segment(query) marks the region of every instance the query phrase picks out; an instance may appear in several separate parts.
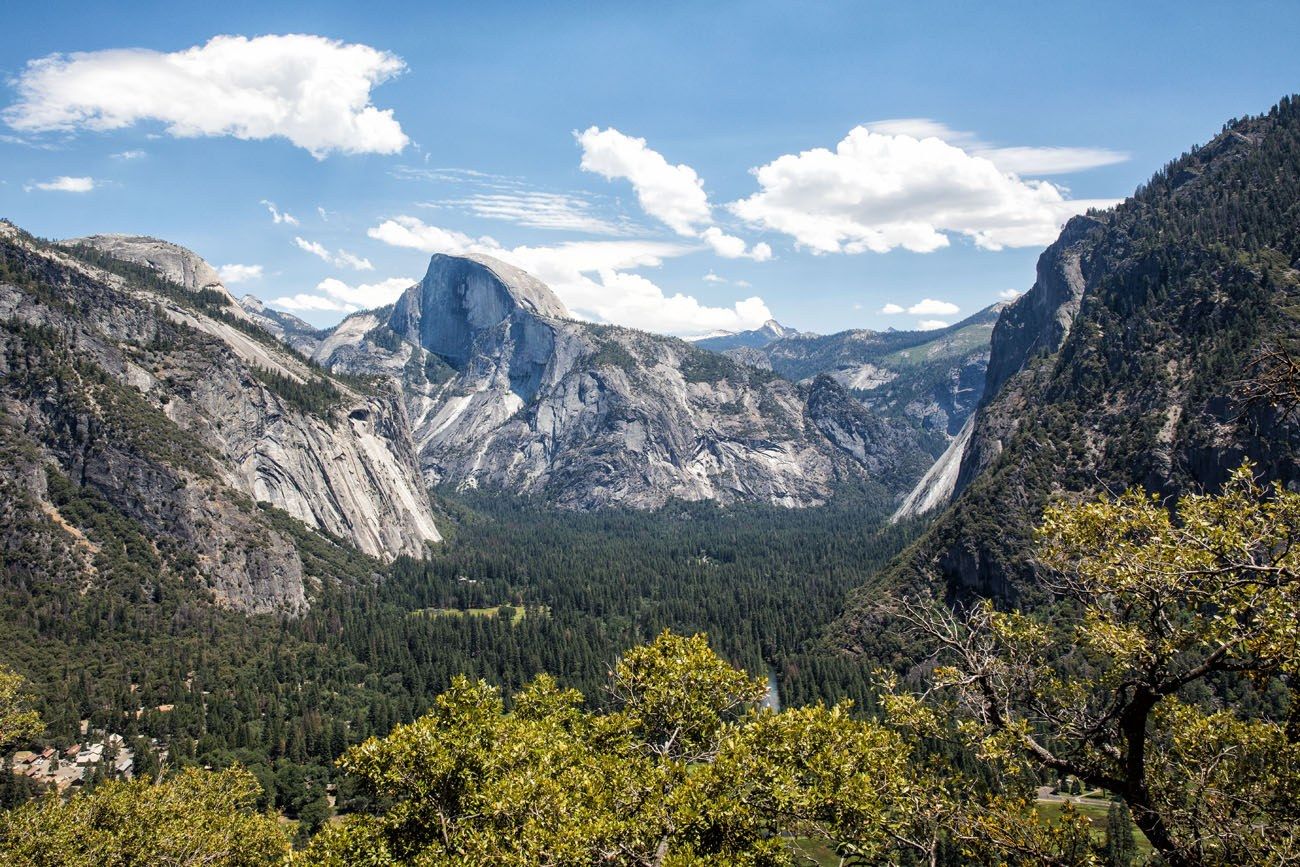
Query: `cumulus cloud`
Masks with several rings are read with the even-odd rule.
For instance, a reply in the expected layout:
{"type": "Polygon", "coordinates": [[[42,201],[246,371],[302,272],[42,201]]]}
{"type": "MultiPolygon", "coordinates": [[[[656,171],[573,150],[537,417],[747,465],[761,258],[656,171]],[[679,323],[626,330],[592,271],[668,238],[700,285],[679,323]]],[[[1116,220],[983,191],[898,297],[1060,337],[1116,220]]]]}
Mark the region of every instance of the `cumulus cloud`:
{"type": "Polygon", "coordinates": [[[460,232],[429,225],[412,216],[397,216],[368,230],[369,236],[389,244],[434,253],[462,254],[475,253],[493,256],[525,270],[549,285],[572,312],[585,318],[664,333],[690,335],[719,330],[745,330],[755,328],[773,317],[761,297],[743,298],[729,307],[703,305],[694,297],[678,293],[670,295],[646,277],[629,271],[639,268],[659,266],[666,259],[690,253],[690,246],[665,242],[630,240],[578,241],[551,246],[519,246],[507,249],[488,236],[475,238],[460,232]]]}
{"type": "Polygon", "coordinates": [[[1110,206],[1113,200],[1069,200],[1064,189],[1046,181],[1025,179],[998,166],[993,160],[932,135],[912,121],[894,121],[893,126],[855,127],[833,150],[818,148],[786,155],[753,170],[760,191],[729,206],[736,215],[754,225],[782,232],[815,253],[885,252],[898,248],[925,254],[950,245],[950,235],[964,236],[983,249],[1044,245],[1053,241],[1066,219],[1089,208],[1110,206]]]}
{"type": "Polygon", "coordinates": [[[1014,289],[1005,289],[998,292],[998,297],[1004,300],[1013,300],[1017,298],[1023,293],[1022,290],[1014,289]]]}
{"type": "Polygon", "coordinates": [[[720,257],[733,259],[738,258],[748,258],[761,263],[772,258],[772,252],[771,248],[767,243],[761,242],[747,248],[746,243],[740,238],[725,234],[722,230],[714,226],[704,230],[701,236],[720,257]]]}
{"type": "Polygon", "coordinates": [[[373,265],[369,260],[355,255],[345,250],[340,250],[332,252],[318,242],[308,240],[295,236],[294,242],[299,248],[320,258],[324,261],[336,267],[347,267],[355,270],[366,271],[373,270],[373,265]]]}
{"type": "Polygon", "coordinates": [[[409,287],[418,281],[408,277],[396,277],[369,284],[351,285],[335,278],[326,278],[317,285],[315,293],[304,293],[272,299],[270,303],[274,306],[291,311],[338,312],[349,313],[382,306],[392,303],[409,287]]]}
{"type": "Polygon", "coordinates": [[[935,330],[948,327],[950,323],[940,320],[927,319],[918,321],[917,326],[917,330],[924,331],[935,330]]]}
{"type": "Polygon", "coordinates": [[[681,235],[694,236],[698,226],[711,221],[711,210],[702,180],[691,167],[683,164],[672,165],[659,153],[649,148],[645,139],[628,136],[613,128],[601,130],[594,126],[575,134],[582,149],[581,168],[610,180],[622,179],[630,181],[642,209],[681,235]]]}
{"type": "Polygon", "coordinates": [[[220,266],[217,271],[222,283],[231,285],[261,279],[263,272],[263,266],[259,264],[254,265],[238,264],[233,263],[220,266]]]}
{"type": "Polygon", "coordinates": [[[914,315],[949,315],[956,314],[960,308],[956,304],[940,300],[926,298],[908,307],[907,312],[914,315]]]}
{"type": "Polygon", "coordinates": [[[32,183],[24,188],[28,190],[35,189],[45,191],[52,191],[78,193],[84,193],[89,192],[96,188],[97,182],[91,177],[81,177],[59,176],[49,181],[32,183]]]}
{"type": "Polygon", "coordinates": [[[146,157],[146,151],[135,149],[133,150],[128,150],[112,154],[112,158],[115,159],[128,161],[140,159],[146,157]]]}
{"type": "Polygon", "coordinates": [[[705,282],[722,284],[727,282],[726,278],[722,277],[712,271],[708,271],[702,278],[705,282]]]}
{"type": "Polygon", "coordinates": [[[393,246],[410,248],[432,253],[438,252],[456,255],[474,251],[476,247],[486,250],[499,248],[495,240],[487,236],[476,239],[457,231],[426,224],[418,218],[404,215],[395,217],[367,230],[367,236],[393,246]]]}
{"type": "Polygon", "coordinates": [[[888,315],[893,315],[905,313],[905,308],[895,303],[887,303],[880,309],[880,313],[888,315]]]}
{"type": "Polygon", "coordinates": [[[332,153],[399,153],[409,142],[391,110],[380,110],[371,103],[371,89],[402,72],[405,63],[396,55],[362,44],[351,44],[314,35],[295,34],[254,37],[218,35],[204,44],[169,53],[143,49],[119,49],[51,55],[30,61],[15,81],[19,99],[2,113],[6,124],[21,132],[122,129],[144,121],[158,121],[173,137],[230,136],[251,141],[281,136],[320,159],[332,153]]]}
{"type": "Polygon", "coordinates": [[[581,169],[596,173],[609,180],[623,179],[630,182],[643,210],[682,236],[701,238],[722,258],[748,258],[761,262],[771,258],[773,252],[767,243],[759,243],[749,249],[743,239],[727,234],[712,223],[712,211],[702,180],[693,168],[684,164],[672,165],[658,152],[648,147],[646,139],[629,136],[613,128],[601,130],[594,126],[575,135],[582,150],[581,169]]]}
{"type": "Polygon", "coordinates": [[[279,211],[274,203],[264,199],[259,202],[267,208],[275,224],[285,224],[295,226],[299,225],[299,220],[289,213],[279,211]]]}

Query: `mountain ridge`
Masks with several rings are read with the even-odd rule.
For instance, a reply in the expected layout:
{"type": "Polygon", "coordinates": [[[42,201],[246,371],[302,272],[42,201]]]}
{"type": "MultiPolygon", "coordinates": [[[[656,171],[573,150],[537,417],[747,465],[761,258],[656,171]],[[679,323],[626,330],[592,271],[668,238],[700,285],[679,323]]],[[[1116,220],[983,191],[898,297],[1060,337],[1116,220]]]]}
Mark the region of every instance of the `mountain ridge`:
{"type": "MultiPolygon", "coordinates": [[[[491,487],[549,497],[564,507],[587,508],[615,505],[654,509],[672,500],[758,501],[800,507],[825,503],[842,484],[875,483],[858,453],[838,447],[806,413],[808,389],[674,338],[574,320],[543,283],[484,257],[434,256],[422,281],[406,291],[390,309],[352,314],[322,341],[312,358],[324,367],[354,375],[387,376],[404,392],[427,480],[460,488],[491,487]]],[[[929,463],[906,428],[874,429],[863,441],[908,456],[877,493],[889,500],[900,496],[929,463]]]]}
{"type": "MultiPolygon", "coordinates": [[[[5,359],[2,399],[9,418],[23,420],[7,434],[28,459],[28,490],[9,492],[62,523],[39,477],[45,467],[168,542],[175,573],[202,582],[224,603],[252,610],[303,610],[312,585],[291,535],[258,513],[257,503],[280,510],[330,538],[343,540],[382,560],[402,555],[421,556],[440,536],[416,468],[401,403],[381,393],[363,393],[340,381],[328,379],[232,309],[229,293],[205,281],[202,267],[179,272],[188,282],[176,284],[153,263],[121,259],[89,244],[57,245],[40,242],[3,222],[0,237],[5,267],[0,277],[0,301],[5,359]]],[[[116,254],[132,242],[115,235],[110,242],[116,254]]],[[[140,239],[150,256],[157,251],[157,239],[140,239]]]]}
{"type": "Polygon", "coordinates": [[[1050,500],[1139,487],[1173,498],[1186,491],[1215,490],[1245,458],[1263,477],[1291,487],[1300,482],[1300,425],[1274,407],[1240,400],[1242,381],[1263,350],[1300,341],[1300,240],[1293,211],[1300,198],[1300,101],[1289,97],[1264,115],[1231,122],[1212,141],[1171,162],[1112,210],[1074,218],[1039,260],[1037,283],[1004,312],[995,327],[988,383],[961,459],[952,502],[913,546],[861,593],[833,634],[835,642],[857,649],[875,645],[879,619],[867,613],[869,597],[930,587],[953,599],[979,594],[1026,605],[1041,596],[1029,555],[1032,529],[1050,500]]]}

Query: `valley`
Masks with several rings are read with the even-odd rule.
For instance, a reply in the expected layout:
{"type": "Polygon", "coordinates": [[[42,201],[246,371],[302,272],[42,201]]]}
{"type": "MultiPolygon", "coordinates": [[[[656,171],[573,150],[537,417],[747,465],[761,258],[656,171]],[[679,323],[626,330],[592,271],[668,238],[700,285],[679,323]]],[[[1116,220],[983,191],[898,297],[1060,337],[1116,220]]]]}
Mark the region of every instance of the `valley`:
{"type": "MultiPolygon", "coordinates": [[[[430,867],[434,865],[1176,867],[1300,864],[1300,97],[1228,121],[1167,163],[1209,108],[1259,82],[1170,101],[1169,117],[1116,102],[1060,109],[1134,58],[1088,50],[1091,80],[1046,94],[1023,143],[1068,120],[1113,145],[1010,143],[915,113],[943,102],[908,89],[931,75],[970,111],[997,101],[976,82],[992,62],[984,48],[917,71],[843,78],[893,94],[833,142],[818,89],[764,80],[763,102],[721,129],[700,121],[739,98],[683,59],[655,79],[690,81],[668,109],[615,75],[651,28],[616,9],[582,9],[582,25],[614,20],[598,58],[559,9],[528,25],[551,38],[474,56],[449,37],[411,56],[320,35],[222,35],[180,51],[80,46],[11,61],[0,149],[27,177],[0,166],[0,688],[0,862],[18,867],[430,867]],[[370,96],[382,84],[426,116],[418,140],[370,96]],[[650,139],[596,124],[590,112],[646,118],[650,139]],[[51,161],[75,156],[96,175],[54,175],[51,161]],[[587,100],[557,108],[538,80],[587,100]],[[775,155],[767,117],[789,112],[775,155]],[[571,82],[556,57],[602,82],[571,82]],[[419,77],[419,62],[438,63],[445,81],[419,77]]],[[[779,49],[739,57],[741,20],[706,53],[739,79],[835,61],[795,51],[800,23],[781,16],[779,49]]],[[[444,9],[447,31],[515,32],[527,14],[444,9]]],[[[1035,73],[998,67],[1030,96],[1050,63],[1019,44],[1035,73]]],[[[1080,21],[1034,35],[1059,51],[1080,21]]]]}

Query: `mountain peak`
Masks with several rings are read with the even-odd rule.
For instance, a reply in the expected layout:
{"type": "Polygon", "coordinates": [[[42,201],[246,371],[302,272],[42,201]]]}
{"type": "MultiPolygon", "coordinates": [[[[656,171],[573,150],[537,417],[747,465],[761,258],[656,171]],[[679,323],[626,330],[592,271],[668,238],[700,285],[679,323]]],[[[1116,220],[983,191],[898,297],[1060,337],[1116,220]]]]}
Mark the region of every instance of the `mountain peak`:
{"type": "Polygon", "coordinates": [[[494,258],[478,254],[459,256],[435,253],[423,279],[404,293],[395,304],[388,325],[392,330],[456,366],[464,365],[475,353],[476,339],[508,321],[529,326],[526,330],[535,335],[542,320],[568,320],[572,318],[567,309],[546,284],[517,268],[494,258]]]}
{"type": "Polygon", "coordinates": [[[503,290],[516,305],[536,315],[559,319],[573,319],[571,314],[549,286],[530,274],[497,258],[485,254],[470,253],[462,255],[433,254],[425,279],[426,283],[431,276],[452,276],[466,281],[466,286],[480,291],[492,288],[503,290]],[[495,287],[472,280],[474,269],[469,263],[486,270],[499,286],[495,287]]]}

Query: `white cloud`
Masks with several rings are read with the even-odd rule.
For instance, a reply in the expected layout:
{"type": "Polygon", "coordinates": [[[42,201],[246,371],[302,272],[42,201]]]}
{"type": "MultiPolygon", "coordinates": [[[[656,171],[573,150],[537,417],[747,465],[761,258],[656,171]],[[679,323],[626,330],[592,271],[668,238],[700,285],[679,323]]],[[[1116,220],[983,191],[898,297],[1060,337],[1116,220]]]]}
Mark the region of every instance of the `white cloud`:
{"type": "Polygon", "coordinates": [[[497,192],[477,194],[463,198],[430,203],[430,206],[450,206],[463,207],[480,217],[506,221],[527,227],[576,231],[600,234],[622,234],[626,228],[591,214],[591,202],[576,195],[533,191],[518,192],[497,192]]]}
{"type": "Polygon", "coordinates": [[[25,190],[38,189],[36,190],[81,193],[89,192],[96,188],[97,183],[92,177],[79,177],[59,176],[49,181],[36,183],[26,186],[25,190]]]}
{"type": "Polygon", "coordinates": [[[269,303],[282,309],[294,311],[354,312],[383,306],[396,300],[405,290],[418,281],[408,277],[393,277],[375,283],[352,286],[335,278],[326,278],[317,285],[316,294],[304,293],[272,299],[269,303]]]}
{"type": "Polygon", "coordinates": [[[265,206],[272,217],[274,223],[279,224],[283,223],[289,225],[295,226],[299,225],[299,220],[289,213],[279,211],[273,202],[264,199],[259,202],[265,206]]]}
{"type": "Polygon", "coordinates": [[[15,82],[20,100],[2,112],[4,120],[14,129],[27,132],[122,129],[142,121],[160,121],[174,137],[227,136],[251,140],[283,137],[320,159],[331,153],[399,153],[409,141],[391,112],[371,105],[371,89],[403,71],[401,58],[363,44],[350,44],[313,35],[297,34],[254,37],[219,35],[202,45],[170,53],[141,49],[119,49],[51,55],[30,61],[15,82]]]}
{"type": "Polygon", "coordinates": [[[708,271],[702,278],[705,282],[723,284],[728,282],[726,279],[718,275],[712,271],[708,271]]]}
{"type": "Polygon", "coordinates": [[[900,305],[893,303],[887,303],[881,308],[879,312],[886,315],[895,315],[904,313],[905,309],[900,305]]]}
{"type": "Polygon", "coordinates": [[[268,302],[272,306],[285,310],[297,312],[334,312],[349,313],[356,312],[359,308],[345,304],[329,296],[309,293],[300,293],[290,296],[285,296],[272,299],[268,302]]]}
{"type": "Polygon", "coordinates": [[[744,298],[727,307],[703,305],[694,297],[678,293],[670,296],[648,278],[628,271],[638,268],[659,266],[665,259],[686,254],[693,248],[681,244],[634,240],[587,241],[569,242],[553,246],[520,246],[506,249],[489,237],[474,238],[462,233],[424,224],[419,218],[399,215],[368,230],[369,236],[395,246],[452,254],[478,253],[493,256],[521,268],[548,284],[572,312],[585,318],[664,333],[691,335],[717,330],[746,330],[759,327],[772,316],[761,297],[744,298]]]}
{"type": "Polygon", "coordinates": [[[907,313],[915,315],[949,315],[956,314],[960,308],[956,304],[940,300],[926,298],[907,308],[907,313]]]}
{"type": "Polygon", "coordinates": [[[1066,219],[1091,207],[1107,207],[1112,200],[1068,200],[1062,188],[1042,180],[1026,180],[997,166],[993,161],[933,136],[917,138],[919,120],[856,127],[832,150],[820,148],[783,156],[754,170],[761,191],[730,206],[734,213],[752,224],[786,233],[815,253],[885,252],[899,247],[923,254],[948,246],[952,234],[967,237],[983,249],[997,250],[1009,246],[1038,246],[1052,242],[1066,219]]]}
{"type": "Polygon", "coordinates": [[[295,236],[294,243],[301,249],[318,257],[336,267],[348,267],[355,270],[366,271],[373,270],[373,264],[368,260],[341,249],[333,253],[318,242],[308,240],[295,236]]]}
{"type": "Polygon", "coordinates": [[[231,264],[221,265],[218,269],[218,275],[223,283],[232,285],[262,278],[263,265],[231,264]]]}
{"type": "Polygon", "coordinates": [[[438,252],[458,255],[470,252],[478,246],[485,249],[498,247],[494,240],[486,236],[476,239],[455,230],[448,230],[426,224],[418,218],[407,216],[397,216],[367,230],[368,236],[393,246],[411,248],[431,253],[438,252]]]}
{"type": "Polygon", "coordinates": [[[1066,174],[1127,161],[1130,157],[1127,153],[1101,148],[1073,147],[1003,147],[977,151],[978,155],[988,158],[1002,170],[1019,174],[1036,175],[1066,174]]]}
{"type": "Polygon", "coordinates": [[[1012,289],[1005,289],[998,292],[998,297],[1004,300],[1013,300],[1023,294],[1022,290],[1012,289]]]}
{"type": "Polygon", "coordinates": [[[712,210],[701,179],[693,168],[684,164],[672,165],[658,152],[648,147],[645,139],[632,137],[612,128],[601,130],[594,126],[580,133],[574,133],[583,151],[580,168],[597,173],[609,180],[622,179],[630,181],[643,210],[683,237],[701,237],[722,258],[749,258],[759,262],[772,258],[771,246],[760,242],[749,249],[742,239],[725,233],[712,223],[712,210]]]}
{"type": "Polygon", "coordinates": [[[143,158],[147,155],[145,151],[141,150],[128,150],[116,153],[111,155],[113,159],[124,160],[129,161],[143,158]]]}
{"type": "Polygon", "coordinates": [[[748,258],[758,262],[768,261],[772,256],[772,251],[769,245],[763,242],[758,243],[747,249],[745,242],[740,238],[728,235],[716,226],[710,226],[700,235],[712,248],[716,254],[724,258],[748,258]]]}
{"type": "Polygon", "coordinates": [[[1127,153],[1106,148],[1088,147],[996,147],[982,141],[973,133],[953,129],[941,122],[926,118],[903,118],[873,122],[865,125],[870,131],[887,135],[906,135],[919,140],[933,137],[959,147],[971,154],[987,158],[1005,172],[1034,175],[1065,174],[1127,161],[1130,157],[1127,153]]]}
{"type": "Polygon", "coordinates": [[[374,270],[373,264],[366,258],[357,256],[345,250],[340,249],[335,253],[334,262],[337,265],[351,268],[355,270],[364,271],[369,271],[374,270]]]}
{"type": "Polygon", "coordinates": [[[580,167],[584,170],[596,173],[609,180],[622,179],[630,181],[642,208],[647,214],[660,220],[680,235],[694,236],[698,226],[711,221],[711,211],[701,178],[687,165],[670,165],[662,155],[648,147],[645,139],[628,136],[613,128],[601,130],[594,126],[575,135],[583,151],[580,167]]]}
{"type": "Polygon", "coordinates": [[[950,323],[940,320],[927,319],[918,321],[917,326],[917,330],[924,331],[935,330],[948,327],[950,323]]]}

